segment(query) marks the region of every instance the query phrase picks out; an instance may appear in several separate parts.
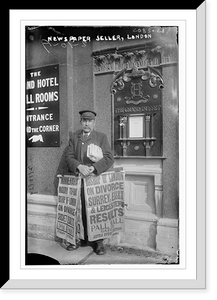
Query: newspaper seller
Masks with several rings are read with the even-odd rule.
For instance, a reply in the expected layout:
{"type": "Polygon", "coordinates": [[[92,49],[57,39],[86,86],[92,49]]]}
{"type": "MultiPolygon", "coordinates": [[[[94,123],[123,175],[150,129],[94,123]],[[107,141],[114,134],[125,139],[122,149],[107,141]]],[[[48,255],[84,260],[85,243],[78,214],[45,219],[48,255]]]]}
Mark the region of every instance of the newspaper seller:
{"type": "MultiPolygon", "coordinates": [[[[89,110],[84,110],[79,112],[80,116],[81,129],[75,132],[70,134],[69,144],[66,150],[66,161],[68,168],[69,172],[77,175],[80,174],[84,177],[88,176],[92,174],[99,175],[104,172],[105,172],[112,166],[114,161],[110,146],[108,142],[107,137],[105,134],[95,131],[94,129],[96,122],[96,112],[89,110]]],[[[84,240],[81,240],[81,244],[85,246],[88,242],[87,229],[87,221],[85,204],[84,191],[83,181],[82,179],[81,188],[82,218],[83,222],[84,232],[84,240]]],[[[103,244],[103,239],[98,239],[100,240],[95,241],[93,245],[94,251],[99,255],[103,255],[105,251],[103,244]]],[[[62,246],[69,250],[73,249],[72,245],[63,241],[62,246]]]]}

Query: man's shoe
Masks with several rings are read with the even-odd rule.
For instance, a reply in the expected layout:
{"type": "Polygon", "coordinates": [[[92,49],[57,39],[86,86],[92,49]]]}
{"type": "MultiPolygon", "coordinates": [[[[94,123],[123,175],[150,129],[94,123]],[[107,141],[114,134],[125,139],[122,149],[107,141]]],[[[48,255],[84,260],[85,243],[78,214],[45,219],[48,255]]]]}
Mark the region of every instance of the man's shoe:
{"type": "Polygon", "coordinates": [[[105,253],[105,249],[102,241],[98,241],[97,243],[96,241],[96,246],[95,253],[98,255],[104,255],[105,253]]]}
{"type": "Polygon", "coordinates": [[[63,248],[69,251],[75,250],[76,248],[76,246],[71,244],[72,243],[67,242],[64,240],[62,240],[62,242],[60,244],[63,248]]]}

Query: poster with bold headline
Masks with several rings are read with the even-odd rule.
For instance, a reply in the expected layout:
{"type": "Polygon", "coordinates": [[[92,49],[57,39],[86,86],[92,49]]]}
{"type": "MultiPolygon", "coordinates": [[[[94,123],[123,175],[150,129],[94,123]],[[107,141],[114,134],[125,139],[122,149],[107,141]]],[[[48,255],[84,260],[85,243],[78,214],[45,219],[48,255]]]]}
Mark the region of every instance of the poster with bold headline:
{"type": "Polygon", "coordinates": [[[84,187],[86,206],[87,217],[88,231],[88,241],[94,241],[100,239],[109,238],[114,234],[120,232],[124,230],[124,185],[125,175],[124,171],[117,172],[111,171],[113,172],[106,172],[98,176],[91,176],[84,179],[84,187]]]}
{"type": "Polygon", "coordinates": [[[83,238],[83,228],[81,216],[80,194],[81,182],[81,177],[69,176],[66,175],[59,178],[58,193],[57,215],[56,226],[56,233],[57,237],[61,238],[70,243],[76,246],[76,240],[83,238]]]}

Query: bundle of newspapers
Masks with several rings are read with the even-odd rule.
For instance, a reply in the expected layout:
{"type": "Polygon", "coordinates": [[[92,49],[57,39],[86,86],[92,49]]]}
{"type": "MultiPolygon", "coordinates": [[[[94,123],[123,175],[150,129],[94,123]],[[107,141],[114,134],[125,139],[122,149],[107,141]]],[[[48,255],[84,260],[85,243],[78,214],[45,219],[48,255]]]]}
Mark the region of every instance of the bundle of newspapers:
{"type": "Polygon", "coordinates": [[[102,149],[98,146],[93,144],[89,144],[87,148],[87,157],[94,162],[98,162],[99,160],[103,158],[103,156],[102,149]]]}

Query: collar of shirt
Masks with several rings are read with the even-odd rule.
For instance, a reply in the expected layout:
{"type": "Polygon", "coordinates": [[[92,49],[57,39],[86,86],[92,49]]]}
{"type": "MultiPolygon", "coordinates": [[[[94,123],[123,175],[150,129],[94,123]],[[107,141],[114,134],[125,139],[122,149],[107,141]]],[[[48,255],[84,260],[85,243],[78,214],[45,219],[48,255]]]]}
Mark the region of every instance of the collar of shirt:
{"type": "Polygon", "coordinates": [[[89,133],[84,133],[83,131],[83,136],[86,137],[90,135],[90,131],[89,133]]]}

